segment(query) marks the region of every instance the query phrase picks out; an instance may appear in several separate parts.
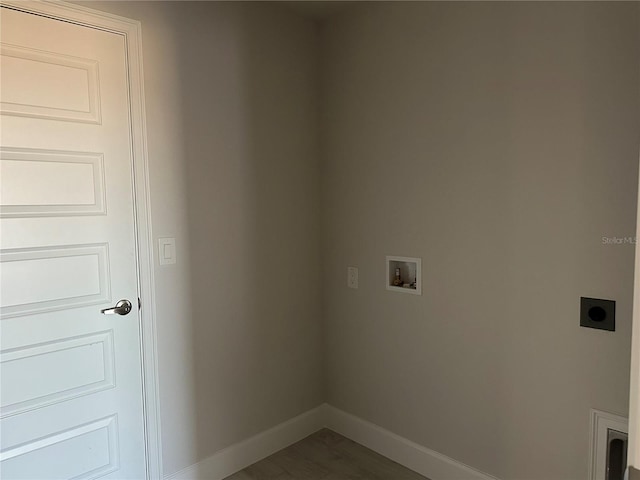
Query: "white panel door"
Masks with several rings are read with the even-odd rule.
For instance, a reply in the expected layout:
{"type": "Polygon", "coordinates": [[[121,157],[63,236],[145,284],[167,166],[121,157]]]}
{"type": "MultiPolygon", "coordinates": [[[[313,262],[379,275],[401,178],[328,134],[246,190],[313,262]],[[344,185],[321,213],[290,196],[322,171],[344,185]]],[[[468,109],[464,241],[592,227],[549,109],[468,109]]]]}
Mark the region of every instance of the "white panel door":
{"type": "Polygon", "coordinates": [[[125,40],[121,35],[2,7],[1,12],[0,99],[0,381],[0,474],[3,479],[143,479],[145,475],[141,358],[131,140],[125,40]],[[126,298],[132,303],[132,311],[125,315],[100,313],[126,298]]]}

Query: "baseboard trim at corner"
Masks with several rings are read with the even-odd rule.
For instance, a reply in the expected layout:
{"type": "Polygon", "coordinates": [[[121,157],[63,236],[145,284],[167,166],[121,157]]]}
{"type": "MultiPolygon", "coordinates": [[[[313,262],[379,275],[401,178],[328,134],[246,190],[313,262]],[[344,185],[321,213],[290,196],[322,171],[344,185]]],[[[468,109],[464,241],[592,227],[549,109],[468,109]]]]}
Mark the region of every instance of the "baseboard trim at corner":
{"type": "Polygon", "coordinates": [[[242,469],[310,435],[324,427],[328,428],[344,436],[433,480],[499,480],[494,477],[402,437],[372,423],[327,404],[323,404],[300,415],[245,440],[230,446],[197,463],[175,473],[164,477],[167,480],[222,480],[242,469]]]}
{"type": "Polygon", "coordinates": [[[325,406],[322,405],[247,439],[219,451],[205,459],[173,474],[165,476],[165,480],[221,480],[266,457],[304,438],[321,429],[324,425],[324,416],[325,406]]]}
{"type": "Polygon", "coordinates": [[[326,427],[392,460],[433,480],[497,480],[495,477],[477,470],[451,458],[429,449],[360,418],[326,404],[323,407],[326,427]]]}

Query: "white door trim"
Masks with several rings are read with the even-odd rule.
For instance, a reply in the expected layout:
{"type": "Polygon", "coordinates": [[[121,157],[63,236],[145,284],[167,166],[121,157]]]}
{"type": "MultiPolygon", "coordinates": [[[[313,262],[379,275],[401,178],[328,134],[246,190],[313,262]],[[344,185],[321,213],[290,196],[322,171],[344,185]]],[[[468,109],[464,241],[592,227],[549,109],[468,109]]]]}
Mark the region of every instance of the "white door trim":
{"type": "Polygon", "coordinates": [[[141,340],[145,437],[146,467],[148,480],[162,478],[161,444],[157,371],[155,316],[155,292],[153,264],[153,250],[148,169],[146,122],[144,101],[141,22],[61,1],[41,0],[2,0],[0,4],[19,10],[116,33],[124,37],[127,52],[132,145],[133,171],[139,291],[142,302],[141,315],[141,340]]]}
{"type": "Polygon", "coordinates": [[[630,388],[629,425],[628,440],[628,465],[640,470],[640,393],[638,390],[640,387],[640,177],[638,183],[639,189],[636,232],[635,261],[634,298],[632,328],[631,365],[630,388]]]}

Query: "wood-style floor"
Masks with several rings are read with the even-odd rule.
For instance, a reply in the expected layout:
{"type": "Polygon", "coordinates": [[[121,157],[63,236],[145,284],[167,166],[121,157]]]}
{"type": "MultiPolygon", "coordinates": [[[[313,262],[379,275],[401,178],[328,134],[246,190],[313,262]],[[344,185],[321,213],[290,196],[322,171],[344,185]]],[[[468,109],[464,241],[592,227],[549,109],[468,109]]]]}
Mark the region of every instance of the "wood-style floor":
{"type": "Polygon", "coordinates": [[[324,429],[262,460],[227,478],[226,480],[426,480],[424,477],[328,429],[324,429]]]}

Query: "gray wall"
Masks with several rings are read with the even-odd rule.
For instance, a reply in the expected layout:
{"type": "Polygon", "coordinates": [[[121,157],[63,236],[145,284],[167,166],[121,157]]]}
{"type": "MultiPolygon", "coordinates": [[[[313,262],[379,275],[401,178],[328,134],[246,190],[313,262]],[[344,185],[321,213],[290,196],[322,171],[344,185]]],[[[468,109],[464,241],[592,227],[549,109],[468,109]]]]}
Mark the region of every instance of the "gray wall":
{"type": "Polygon", "coordinates": [[[590,407],[627,415],[628,398],[634,245],[602,245],[602,237],[634,236],[640,120],[639,3],[390,3],[364,4],[328,21],[322,31],[324,88],[322,188],[323,192],[324,302],[329,403],[437,451],[504,479],[582,480],[587,477],[590,407]],[[422,257],[423,296],[410,296],[384,290],[385,256],[390,254],[422,257]],[[592,296],[617,300],[617,329],[614,334],[579,327],[579,296],[592,296]],[[357,265],[360,270],[360,290],[346,289],[346,266],[357,265]]]}
{"type": "Polygon", "coordinates": [[[142,21],[153,228],[154,237],[175,236],[177,240],[177,265],[156,267],[159,371],[164,472],[170,474],[235,443],[322,403],[321,360],[319,207],[317,30],[313,23],[280,6],[252,3],[166,2],[86,2],[87,6],[142,21]]]}
{"type": "Polygon", "coordinates": [[[634,235],[638,153],[640,48],[638,3],[360,3],[327,20],[319,37],[315,25],[280,6],[266,3],[168,2],[86,2],[89,6],[142,21],[154,237],[176,236],[178,264],[157,268],[159,373],[165,474],[170,474],[228,446],[328,400],[333,405],[502,479],[582,480],[587,476],[589,407],[627,415],[633,245],[602,245],[602,237],[634,235]],[[423,296],[402,295],[384,290],[385,254],[417,256],[423,258],[423,296]],[[577,327],[580,295],[617,299],[618,330],[611,334],[577,327]],[[346,265],[360,267],[360,290],[346,289],[346,265]]]}

